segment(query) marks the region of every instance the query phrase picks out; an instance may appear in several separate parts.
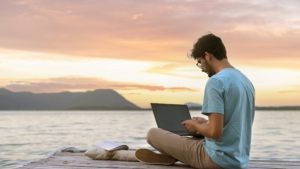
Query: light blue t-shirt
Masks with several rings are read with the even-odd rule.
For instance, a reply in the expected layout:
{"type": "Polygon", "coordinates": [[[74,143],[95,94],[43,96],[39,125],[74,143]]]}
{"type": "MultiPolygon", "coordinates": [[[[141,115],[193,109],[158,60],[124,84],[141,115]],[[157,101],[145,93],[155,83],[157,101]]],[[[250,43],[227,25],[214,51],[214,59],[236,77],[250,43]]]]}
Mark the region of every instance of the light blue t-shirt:
{"type": "Polygon", "coordinates": [[[251,142],[252,127],[255,111],[255,91],[253,86],[249,79],[238,70],[230,68],[226,68],[211,77],[208,81],[205,88],[204,98],[202,110],[202,114],[207,115],[210,113],[219,113],[224,114],[223,133],[219,139],[215,139],[206,137],[203,145],[208,154],[212,159],[215,162],[220,166],[224,168],[248,168],[251,142]]]}

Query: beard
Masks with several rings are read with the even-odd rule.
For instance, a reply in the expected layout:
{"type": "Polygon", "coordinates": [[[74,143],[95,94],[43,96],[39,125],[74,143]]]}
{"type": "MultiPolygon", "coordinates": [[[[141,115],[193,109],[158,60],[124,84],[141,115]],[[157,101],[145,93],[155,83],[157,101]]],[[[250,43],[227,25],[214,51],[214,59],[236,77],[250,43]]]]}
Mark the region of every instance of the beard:
{"type": "Polygon", "coordinates": [[[205,60],[206,67],[206,71],[205,71],[208,75],[209,78],[216,74],[215,72],[209,63],[205,60]]]}

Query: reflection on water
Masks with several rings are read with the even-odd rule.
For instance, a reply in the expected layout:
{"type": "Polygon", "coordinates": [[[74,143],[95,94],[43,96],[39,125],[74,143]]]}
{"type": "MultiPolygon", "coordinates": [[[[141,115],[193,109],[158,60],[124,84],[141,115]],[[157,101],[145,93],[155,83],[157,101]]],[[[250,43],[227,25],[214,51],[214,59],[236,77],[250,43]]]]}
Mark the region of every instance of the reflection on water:
{"type": "MultiPolygon", "coordinates": [[[[146,135],[148,130],[152,127],[156,127],[156,123],[152,111],[2,111],[0,114],[0,168],[15,168],[36,160],[43,158],[46,154],[61,147],[68,147],[70,146],[82,149],[88,149],[94,144],[106,140],[110,140],[126,144],[137,147],[143,147],[150,148],[146,141],[146,135]]],[[[300,161],[300,128],[299,124],[300,118],[300,111],[256,111],[253,130],[250,159],[261,160],[281,160],[300,161]]],[[[200,111],[191,111],[192,116],[202,116],[200,111]]]]}

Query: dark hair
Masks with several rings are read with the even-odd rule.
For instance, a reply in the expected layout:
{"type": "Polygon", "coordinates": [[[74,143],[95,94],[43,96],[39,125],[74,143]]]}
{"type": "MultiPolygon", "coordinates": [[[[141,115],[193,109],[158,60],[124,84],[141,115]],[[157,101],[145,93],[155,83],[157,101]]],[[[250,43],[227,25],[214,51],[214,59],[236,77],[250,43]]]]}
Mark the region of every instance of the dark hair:
{"type": "Polygon", "coordinates": [[[221,60],[225,58],[227,58],[226,49],[220,38],[211,33],[204,35],[198,39],[198,41],[193,45],[193,49],[191,49],[191,55],[190,53],[189,57],[196,59],[195,60],[200,57],[204,58],[205,60],[204,53],[207,52],[213,55],[216,59],[221,60]]]}

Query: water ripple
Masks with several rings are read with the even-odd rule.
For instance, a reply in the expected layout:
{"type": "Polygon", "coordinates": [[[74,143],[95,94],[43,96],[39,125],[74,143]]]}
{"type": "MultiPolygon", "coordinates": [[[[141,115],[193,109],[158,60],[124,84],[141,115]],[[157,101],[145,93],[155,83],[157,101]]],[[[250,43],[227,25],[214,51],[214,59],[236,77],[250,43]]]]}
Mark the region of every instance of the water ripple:
{"type": "MultiPolygon", "coordinates": [[[[66,111],[28,111],[24,112],[20,111],[11,111],[7,112],[3,111],[0,114],[0,131],[1,135],[0,144],[1,149],[0,154],[0,168],[4,169],[9,168],[16,168],[28,163],[41,159],[48,153],[61,147],[73,146],[82,149],[88,149],[94,144],[106,140],[110,140],[120,142],[131,146],[149,148],[154,150],[146,141],[146,136],[149,129],[157,126],[152,111],[125,111],[78,111],[74,112],[66,111]]],[[[292,111],[288,111],[289,117],[282,111],[257,111],[254,119],[250,159],[255,160],[275,160],[296,161],[300,161],[300,135],[296,134],[300,132],[300,126],[298,125],[300,120],[300,112],[292,111]],[[280,126],[273,125],[280,124],[280,126]]],[[[200,111],[191,111],[192,116],[202,116],[200,111]]]]}

